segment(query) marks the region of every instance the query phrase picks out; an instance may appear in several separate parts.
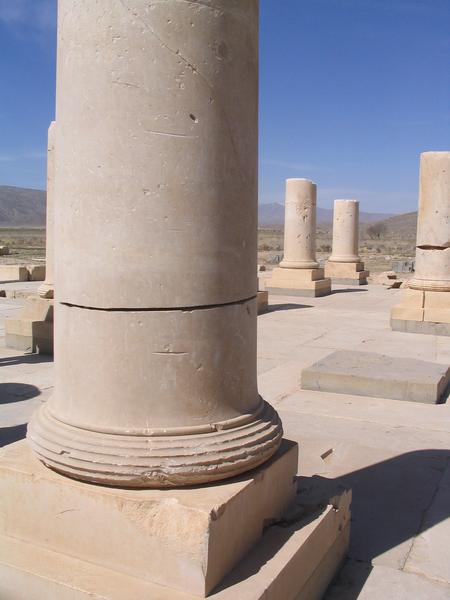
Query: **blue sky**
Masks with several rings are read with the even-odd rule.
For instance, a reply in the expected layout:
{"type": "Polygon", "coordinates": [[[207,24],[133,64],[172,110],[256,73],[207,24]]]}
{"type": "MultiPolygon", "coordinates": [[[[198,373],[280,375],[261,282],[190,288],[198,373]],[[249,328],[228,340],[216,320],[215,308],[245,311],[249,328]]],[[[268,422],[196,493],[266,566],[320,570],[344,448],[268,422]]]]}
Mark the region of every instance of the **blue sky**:
{"type": "MultiPolygon", "coordinates": [[[[450,150],[450,0],[261,0],[260,47],[260,202],[283,202],[284,180],[288,177],[309,177],[318,184],[319,206],[330,207],[334,198],[358,198],[363,210],[375,212],[403,212],[416,210],[419,155],[422,150],[450,150]]],[[[0,184],[39,188],[45,187],[45,157],[47,128],[54,115],[55,30],[56,0],[0,0],[0,184]]]]}

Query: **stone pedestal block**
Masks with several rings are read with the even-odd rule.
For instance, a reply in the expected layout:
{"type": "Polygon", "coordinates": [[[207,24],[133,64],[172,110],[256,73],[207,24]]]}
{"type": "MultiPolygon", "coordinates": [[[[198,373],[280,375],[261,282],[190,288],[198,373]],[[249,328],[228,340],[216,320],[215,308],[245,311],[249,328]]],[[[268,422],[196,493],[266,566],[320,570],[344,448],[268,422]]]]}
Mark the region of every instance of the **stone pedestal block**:
{"type": "Polygon", "coordinates": [[[27,281],[29,278],[29,274],[28,270],[26,266],[12,265],[0,265],[0,282],[3,283],[21,281],[27,281]]]}
{"type": "Polygon", "coordinates": [[[44,299],[34,295],[30,295],[26,300],[20,316],[16,318],[11,317],[5,319],[5,343],[7,347],[12,348],[26,352],[37,352],[41,354],[53,354],[53,301],[44,299]]]}
{"type": "Polygon", "coordinates": [[[325,276],[331,279],[333,283],[349,285],[366,285],[369,272],[364,269],[364,263],[360,262],[334,262],[328,261],[325,266],[325,276]]]}
{"type": "Polygon", "coordinates": [[[257,296],[257,309],[258,315],[263,313],[267,311],[268,307],[268,292],[264,290],[262,291],[258,291],[257,296]]]}
{"type": "Polygon", "coordinates": [[[277,268],[273,270],[271,279],[267,283],[267,289],[270,294],[293,296],[316,297],[327,295],[331,293],[331,280],[324,277],[324,270],[320,268],[316,269],[299,269],[277,268]]]}
{"type": "Polygon", "coordinates": [[[297,445],[285,441],[277,454],[265,465],[250,473],[222,484],[174,491],[150,490],[126,490],[90,485],[66,478],[43,467],[22,441],[3,449],[0,460],[0,597],[4,600],[23,598],[30,600],[86,600],[97,597],[107,600],[193,600],[207,596],[211,600],[277,600],[285,599],[320,600],[346,553],[349,537],[351,494],[343,489],[335,491],[306,489],[294,499],[296,485],[297,445]]]}
{"type": "Polygon", "coordinates": [[[203,597],[209,593],[233,567],[260,539],[266,526],[279,518],[293,501],[296,493],[297,445],[286,441],[273,459],[251,474],[220,485],[173,491],[149,490],[124,490],[86,484],[66,478],[47,469],[33,456],[26,443],[20,442],[8,447],[0,460],[0,534],[20,539],[29,544],[35,544],[62,555],[74,557],[131,576],[203,597]],[[23,503],[22,498],[33,498],[32,502],[23,503]]]}
{"type": "Polygon", "coordinates": [[[403,292],[402,301],[391,310],[391,328],[396,331],[415,333],[420,333],[438,335],[450,335],[450,292],[440,292],[427,290],[407,289],[403,292]]]}

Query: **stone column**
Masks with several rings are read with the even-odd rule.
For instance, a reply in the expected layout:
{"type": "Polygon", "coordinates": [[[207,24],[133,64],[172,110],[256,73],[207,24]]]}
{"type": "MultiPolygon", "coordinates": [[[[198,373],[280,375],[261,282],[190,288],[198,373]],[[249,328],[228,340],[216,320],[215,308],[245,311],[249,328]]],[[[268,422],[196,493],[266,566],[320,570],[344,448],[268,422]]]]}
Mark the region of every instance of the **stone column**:
{"type": "Polygon", "coordinates": [[[59,0],[56,136],[58,159],[55,193],[56,296],[55,385],[53,399],[34,416],[29,429],[30,444],[45,465],[81,480],[131,487],[158,487],[192,485],[235,476],[264,462],[278,449],[283,431],[276,412],[258,396],[256,380],[256,286],[258,83],[258,3],[212,0],[203,4],[170,0],[153,4],[138,0],[106,0],[102,2],[59,0]]]}
{"type": "Polygon", "coordinates": [[[50,124],[48,131],[47,166],[47,181],[46,204],[46,263],[45,280],[39,288],[38,293],[41,298],[52,299],[54,295],[54,192],[55,164],[54,151],[55,121],[50,124]]]}
{"type": "Polygon", "coordinates": [[[268,288],[269,292],[274,294],[306,296],[321,296],[331,293],[331,283],[329,279],[324,279],[324,270],[319,268],[319,264],[316,260],[316,184],[307,179],[294,178],[286,180],[285,215],[284,244],[284,256],[277,269],[274,269],[268,288]]]}
{"type": "Polygon", "coordinates": [[[316,257],[316,197],[317,191],[316,184],[306,178],[286,179],[285,214],[284,245],[284,256],[279,268],[314,269],[319,267],[316,257]]]}
{"type": "Polygon", "coordinates": [[[343,200],[339,199],[334,201],[333,226],[332,254],[329,259],[332,262],[351,263],[360,261],[358,254],[358,248],[359,206],[358,200],[343,200]]]}
{"type": "Polygon", "coordinates": [[[401,304],[393,308],[391,314],[391,325],[393,329],[402,331],[450,335],[450,152],[426,152],[421,154],[420,167],[420,182],[415,274],[408,284],[409,289],[405,291],[401,304]]]}
{"type": "Polygon", "coordinates": [[[339,199],[334,201],[332,253],[325,267],[325,274],[332,279],[332,282],[346,284],[367,284],[367,277],[369,273],[364,270],[364,265],[361,261],[358,252],[359,228],[359,201],[355,200],[339,199]]]}
{"type": "Polygon", "coordinates": [[[426,152],[421,154],[419,204],[417,228],[417,238],[415,272],[415,277],[408,283],[411,289],[450,292],[450,152],[426,152]]]}
{"type": "MultiPolygon", "coordinates": [[[[53,280],[54,245],[54,194],[55,176],[54,153],[55,122],[51,122],[48,131],[46,217],[47,221],[46,230],[46,257],[45,280],[38,289],[38,293],[28,296],[24,306],[19,316],[5,318],[5,345],[10,348],[27,352],[36,352],[42,354],[53,354],[53,293],[54,289],[53,280]]],[[[28,279],[30,275],[34,280],[34,271],[44,271],[43,265],[32,267],[30,274],[25,267],[12,267],[26,272],[22,280],[28,279]]],[[[42,272],[41,280],[44,279],[42,272]]]]}

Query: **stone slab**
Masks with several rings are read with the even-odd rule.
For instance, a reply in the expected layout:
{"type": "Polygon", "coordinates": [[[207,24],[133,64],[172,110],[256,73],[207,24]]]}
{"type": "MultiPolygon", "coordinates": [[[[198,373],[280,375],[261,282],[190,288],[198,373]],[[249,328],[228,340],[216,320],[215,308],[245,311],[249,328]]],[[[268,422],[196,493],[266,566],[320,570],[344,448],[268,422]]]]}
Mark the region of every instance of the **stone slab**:
{"type": "MultiPolygon", "coordinates": [[[[304,505],[302,494],[297,497],[296,506],[297,513],[290,511],[279,521],[267,527],[260,541],[208,597],[211,600],[277,600],[285,599],[317,600],[321,598],[345,556],[349,541],[351,493],[342,491],[328,503],[312,510],[307,498],[304,505]]],[[[60,600],[192,600],[201,596],[191,594],[186,590],[175,590],[125,574],[115,569],[111,569],[31,544],[22,540],[0,536],[0,597],[4,600],[16,600],[21,597],[30,600],[47,600],[54,597],[60,600]]]]}
{"type": "Polygon", "coordinates": [[[268,307],[268,291],[262,290],[264,291],[258,291],[257,296],[257,315],[262,314],[267,311],[268,307]]]}
{"type": "Polygon", "coordinates": [[[248,474],[216,485],[174,490],[129,490],[90,485],[64,477],[43,466],[32,453],[25,440],[4,448],[0,461],[0,535],[23,540],[28,543],[145,581],[188,592],[201,597],[209,593],[260,538],[266,525],[280,518],[296,496],[297,445],[286,441],[272,460],[248,474]]]}
{"type": "Polygon", "coordinates": [[[446,323],[439,323],[422,321],[391,318],[390,322],[391,328],[394,331],[409,333],[413,333],[429,335],[444,336],[450,336],[450,324],[446,323]]]}
{"type": "Polygon", "coordinates": [[[370,273],[364,269],[364,263],[360,262],[354,263],[343,263],[327,261],[325,265],[325,276],[331,279],[333,283],[347,285],[363,285],[367,284],[367,278],[370,273]]]}
{"type": "Polygon", "coordinates": [[[266,288],[271,295],[291,296],[308,297],[319,297],[329,295],[331,292],[331,279],[317,279],[319,280],[303,281],[296,282],[288,279],[285,284],[279,281],[274,287],[272,279],[266,283],[266,288]]]}
{"type": "Polygon", "coordinates": [[[36,352],[51,355],[53,354],[53,301],[42,298],[36,295],[30,295],[27,298],[23,308],[19,317],[11,317],[5,319],[5,343],[7,347],[26,352],[36,352]]]}
{"type": "Polygon", "coordinates": [[[366,562],[349,560],[325,595],[323,600],[448,600],[450,596],[450,587],[429,579],[397,569],[379,565],[373,566],[366,562]]]}
{"type": "Polygon", "coordinates": [[[415,538],[404,567],[405,571],[411,572],[424,577],[450,585],[450,563],[448,549],[450,538],[450,521],[449,517],[450,495],[450,462],[448,462],[432,501],[424,517],[420,533],[415,538]]]}
{"type": "Polygon", "coordinates": [[[367,274],[365,278],[337,278],[333,277],[332,280],[333,283],[343,285],[367,285],[368,283],[367,279],[368,273],[369,272],[364,272],[367,273],[367,274]]]}
{"type": "Polygon", "coordinates": [[[26,266],[12,265],[0,265],[0,282],[4,283],[6,282],[27,281],[29,277],[29,273],[26,266]]]}
{"type": "Polygon", "coordinates": [[[444,396],[450,380],[450,366],[416,359],[389,356],[382,354],[342,350],[334,352],[311,366],[302,371],[301,384],[302,389],[394,399],[413,402],[438,403],[444,396]]]}

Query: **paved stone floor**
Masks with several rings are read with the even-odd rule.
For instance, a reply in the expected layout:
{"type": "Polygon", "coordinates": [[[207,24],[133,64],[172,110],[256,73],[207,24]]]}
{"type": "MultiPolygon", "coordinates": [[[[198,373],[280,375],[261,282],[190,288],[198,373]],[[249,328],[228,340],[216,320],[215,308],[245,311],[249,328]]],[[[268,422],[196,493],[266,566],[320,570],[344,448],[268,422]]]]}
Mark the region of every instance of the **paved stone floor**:
{"type": "MultiPolygon", "coordinates": [[[[276,406],[283,420],[286,436],[300,443],[299,473],[301,486],[307,486],[318,478],[338,480],[353,489],[351,546],[348,559],[326,596],[327,600],[380,599],[409,600],[441,600],[450,598],[450,559],[448,549],[450,537],[450,404],[435,405],[299,390],[301,370],[337,349],[361,350],[394,356],[411,357],[446,364],[450,363],[450,338],[394,332],[389,329],[389,309],[397,302],[402,291],[371,285],[363,288],[338,287],[332,295],[320,299],[272,297],[269,312],[258,317],[259,344],[258,363],[260,393],[276,406]]],[[[49,397],[52,387],[52,362],[46,357],[22,354],[4,347],[3,318],[17,313],[24,300],[0,298],[0,446],[23,437],[27,420],[34,409],[49,397]]],[[[38,284],[19,284],[34,289],[38,284]]]]}

